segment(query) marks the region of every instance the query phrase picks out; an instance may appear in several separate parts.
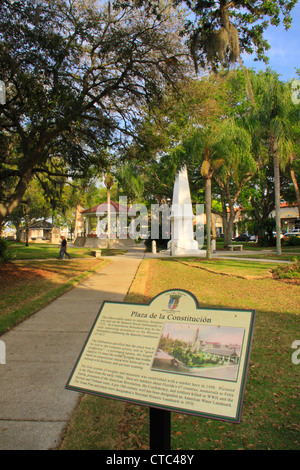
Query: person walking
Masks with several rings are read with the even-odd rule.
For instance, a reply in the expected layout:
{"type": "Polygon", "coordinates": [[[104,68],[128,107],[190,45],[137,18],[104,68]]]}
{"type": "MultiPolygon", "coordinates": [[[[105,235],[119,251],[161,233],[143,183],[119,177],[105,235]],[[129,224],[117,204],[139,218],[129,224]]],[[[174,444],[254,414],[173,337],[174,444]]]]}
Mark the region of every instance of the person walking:
{"type": "Polygon", "coordinates": [[[60,259],[64,259],[65,254],[70,259],[71,257],[67,251],[67,241],[65,237],[65,236],[60,237],[62,238],[60,250],[60,259]]]}

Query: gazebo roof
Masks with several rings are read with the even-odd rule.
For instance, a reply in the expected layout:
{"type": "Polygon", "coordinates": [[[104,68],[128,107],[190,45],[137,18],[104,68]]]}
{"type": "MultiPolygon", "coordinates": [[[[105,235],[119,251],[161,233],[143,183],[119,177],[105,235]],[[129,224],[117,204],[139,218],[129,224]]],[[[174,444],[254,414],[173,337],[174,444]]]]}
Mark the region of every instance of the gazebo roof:
{"type": "MultiPolygon", "coordinates": [[[[105,202],[100,204],[93,207],[92,208],[81,211],[81,214],[91,214],[99,212],[107,212],[108,210],[108,205],[107,201],[105,202]]],[[[111,211],[116,213],[128,211],[128,207],[113,201],[110,201],[111,211]]]]}

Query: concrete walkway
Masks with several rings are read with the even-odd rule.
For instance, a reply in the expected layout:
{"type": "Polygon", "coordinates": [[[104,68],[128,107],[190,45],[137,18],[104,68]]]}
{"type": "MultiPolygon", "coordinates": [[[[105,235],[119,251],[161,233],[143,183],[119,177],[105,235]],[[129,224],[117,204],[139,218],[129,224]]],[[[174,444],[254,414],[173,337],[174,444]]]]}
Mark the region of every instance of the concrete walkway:
{"type": "Polygon", "coordinates": [[[0,364],[0,450],[47,450],[56,447],[68,421],[80,398],[80,394],[64,389],[68,379],[101,306],[104,300],[123,301],[131,285],[144,254],[144,247],[137,247],[122,256],[109,258],[111,263],[95,274],[5,334],[0,337],[6,347],[6,364],[0,364]]]}
{"type": "MultiPolygon", "coordinates": [[[[283,263],[289,263],[289,261],[277,259],[271,259],[266,256],[272,255],[276,256],[276,250],[267,250],[258,250],[229,251],[225,250],[223,251],[219,250],[212,254],[212,259],[237,259],[239,260],[250,261],[276,263],[278,264],[283,263]],[[262,258],[256,258],[257,255],[262,256],[262,258]]],[[[155,254],[148,252],[145,253],[145,259],[152,258],[167,258],[171,256],[169,250],[162,250],[155,254]]],[[[299,255],[299,252],[286,252],[285,255],[294,256],[299,255]]],[[[202,254],[203,255],[194,256],[195,258],[204,259],[206,258],[206,253],[202,254]]],[[[177,254],[176,258],[181,258],[188,257],[185,255],[178,256],[177,254]]]]}

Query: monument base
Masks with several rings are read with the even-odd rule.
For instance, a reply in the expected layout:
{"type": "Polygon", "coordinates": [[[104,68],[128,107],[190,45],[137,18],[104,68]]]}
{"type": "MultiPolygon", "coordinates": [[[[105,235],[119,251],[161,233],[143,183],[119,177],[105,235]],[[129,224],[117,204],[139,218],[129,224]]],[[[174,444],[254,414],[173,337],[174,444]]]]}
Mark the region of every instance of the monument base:
{"type": "Polygon", "coordinates": [[[200,250],[198,247],[198,242],[195,240],[186,240],[182,241],[178,240],[174,241],[171,240],[168,244],[167,248],[170,253],[171,256],[205,256],[206,254],[206,250],[200,250]]]}
{"type": "Polygon", "coordinates": [[[188,251],[180,250],[176,250],[172,252],[170,250],[170,256],[190,256],[201,257],[205,257],[206,255],[206,250],[188,251]]]}

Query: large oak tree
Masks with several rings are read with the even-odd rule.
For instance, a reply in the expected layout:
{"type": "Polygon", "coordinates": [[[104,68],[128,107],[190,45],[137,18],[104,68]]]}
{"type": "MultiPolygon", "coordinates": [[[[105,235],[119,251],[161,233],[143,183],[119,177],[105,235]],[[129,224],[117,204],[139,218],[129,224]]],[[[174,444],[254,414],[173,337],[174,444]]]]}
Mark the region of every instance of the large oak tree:
{"type": "Polygon", "coordinates": [[[161,95],[165,83],[174,81],[182,73],[186,51],[181,42],[178,27],[178,21],[174,21],[174,11],[168,6],[160,7],[160,15],[150,16],[142,9],[136,10],[131,6],[118,10],[111,9],[109,2],[70,0],[25,0],[19,1],[3,0],[0,4],[0,58],[1,64],[0,79],[5,83],[7,96],[6,104],[0,105],[0,224],[20,203],[31,180],[37,174],[60,175],[79,177],[95,168],[101,171],[104,167],[108,148],[114,148],[129,138],[139,117],[139,108],[161,95]]]}
{"type": "MultiPolygon", "coordinates": [[[[270,24],[277,26],[282,22],[287,30],[291,26],[292,20],[291,12],[298,0],[191,0],[190,0],[171,0],[175,6],[184,6],[188,14],[184,29],[181,34],[187,36],[196,68],[211,66],[214,70],[237,62],[241,63],[241,54],[246,53],[254,53],[257,59],[268,61],[266,52],[270,47],[264,36],[264,31],[270,24]]],[[[115,0],[114,4],[121,6],[132,4],[147,6],[150,12],[158,14],[156,0],[115,0]]]]}

